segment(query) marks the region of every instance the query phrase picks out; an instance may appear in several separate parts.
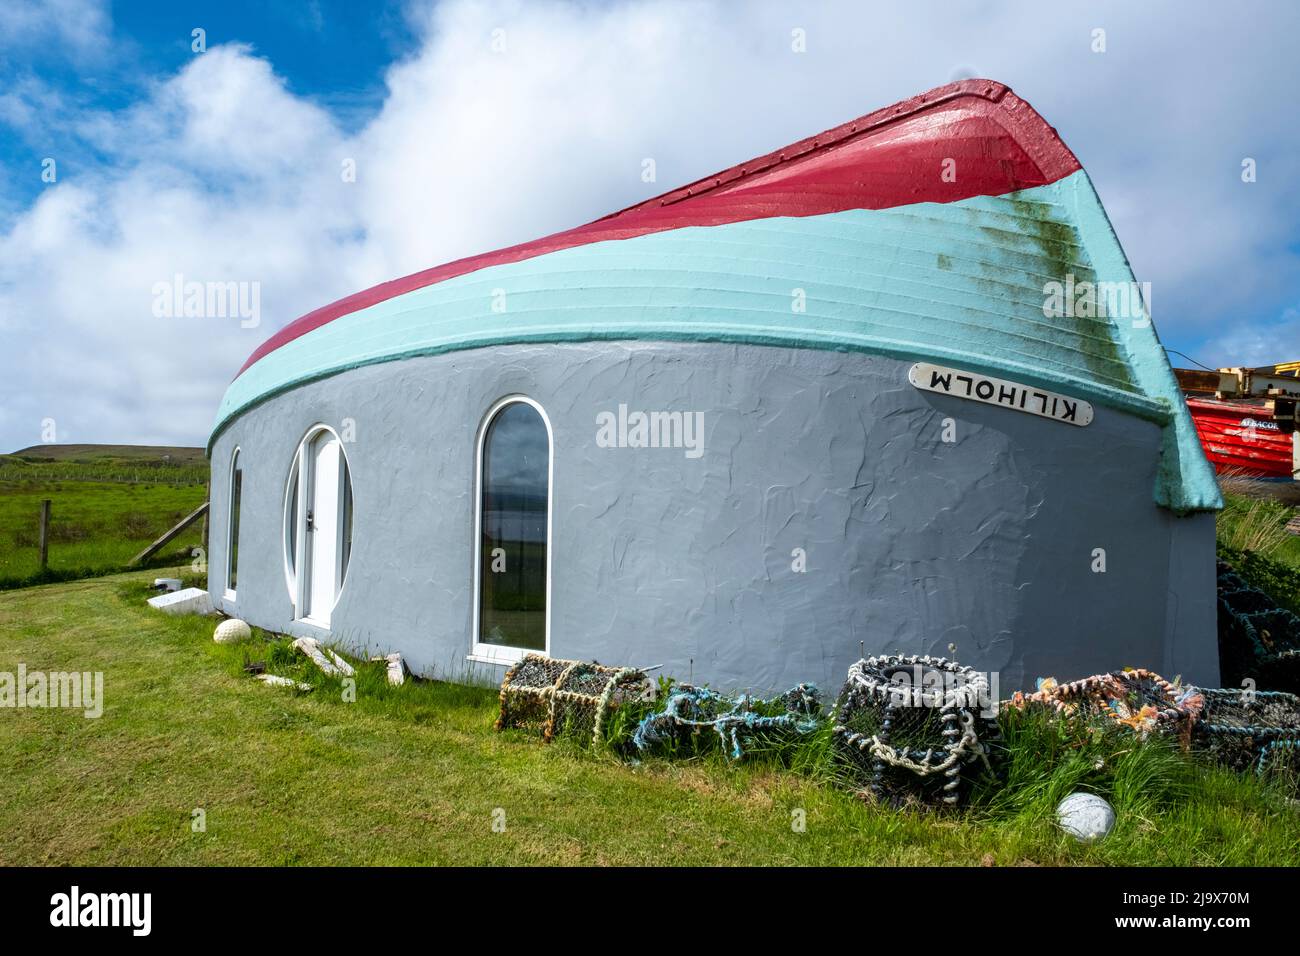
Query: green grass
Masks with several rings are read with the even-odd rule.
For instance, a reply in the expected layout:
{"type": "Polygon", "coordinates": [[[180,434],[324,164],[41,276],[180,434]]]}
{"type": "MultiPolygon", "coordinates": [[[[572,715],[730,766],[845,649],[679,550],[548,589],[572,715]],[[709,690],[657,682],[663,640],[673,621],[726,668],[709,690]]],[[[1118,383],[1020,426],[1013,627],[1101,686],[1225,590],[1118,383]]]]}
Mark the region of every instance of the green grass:
{"type": "MultiPolygon", "coordinates": [[[[109,573],[124,569],[128,561],[203,502],[208,472],[202,449],[121,446],[51,445],[32,447],[14,455],[0,456],[0,589],[109,573]],[[52,501],[48,569],[42,573],[39,566],[39,518],[42,499],[52,501]]],[[[201,526],[198,522],[166,547],[153,564],[169,564],[186,557],[200,542],[201,526]]]]}
{"type": "Polygon", "coordinates": [[[1296,509],[1280,502],[1250,497],[1225,491],[1225,509],[1218,515],[1216,529],[1219,557],[1226,561],[1252,586],[1264,592],[1280,605],[1300,615],[1300,536],[1285,532],[1285,525],[1296,513],[1296,509]]]}
{"type": "MultiPolygon", "coordinates": [[[[206,489],[197,485],[136,484],[83,481],[45,482],[0,482],[0,589],[21,586],[39,581],[39,518],[42,498],[52,501],[48,557],[51,576],[57,580],[120,571],[133,557],[203,502],[206,489]]],[[[200,544],[201,519],[167,545],[155,564],[173,564],[190,556],[190,549],[200,544]]]]}
{"type": "Polygon", "coordinates": [[[1080,743],[1055,725],[1011,726],[1011,789],[984,786],[966,814],[867,806],[819,776],[818,740],[782,757],[734,767],[715,752],[680,762],[649,758],[636,766],[562,741],[549,747],[522,732],[495,733],[496,692],[429,681],[389,689],[378,664],[361,667],[355,703],[344,702],[341,683],[312,673],[264,638],[243,648],[214,645],[211,619],[166,617],[143,606],[146,575],[135,574],[0,593],[0,670],[102,670],[106,702],[102,719],[56,710],[0,710],[0,864],[758,864],[1060,864],[1293,865],[1300,861],[1300,816],[1277,787],[1191,762],[1158,742],[1146,746],[1112,735],[1080,743]],[[1058,831],[1050,818],[1055,799],[1079,785],[1097,790],[1116,804],[1120,825],[1106,841],[1084,847],[1058,831]],[[317,686],[310,694],[266,687],[242,673],[247,657],[293,671],[317,686]],[[206,813],[206,833],[191,832],[192,810],[206,813]],[[806,812],[806,832],[791,827],[794,810],[806,812]],[[505,813],[505,832],[492,831],[495,809],[505,813]]]}
{"type": "Polygon", "coordinates": [[[1225,508],[1217,517],[1217,536],[1221,546],[1237,552],[1251,551],[1278,562],[1300,570],[1300,535],[1290,534],[1285,529],[1285,524],[1297,513],[1297,509],[1277,501],[1224,492],[1225,508]]]}

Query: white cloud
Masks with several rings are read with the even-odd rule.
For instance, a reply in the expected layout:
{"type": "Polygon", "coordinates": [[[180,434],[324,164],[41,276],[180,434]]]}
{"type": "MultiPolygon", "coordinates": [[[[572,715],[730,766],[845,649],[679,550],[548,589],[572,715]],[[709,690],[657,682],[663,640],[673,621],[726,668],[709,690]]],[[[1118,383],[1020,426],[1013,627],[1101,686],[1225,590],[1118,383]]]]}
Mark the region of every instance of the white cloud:
{"type": "Polygon", "coordinates": [[[1300,307],[1293,306],[1285,309],[1274,321],[1232,324],[1226,332],[1211,339],[1206,343],[1205,350],[1208,354],[1228,357],[1221,366],[1254,366],[1269,365],[1282,361],[1295,361],[1300,354],[1300,307]]]}
{"type": "Polygon", "coordinates": [[[97,56],[106,44],[111,29],[106,0],[6,0],[0,7],[0,49],[51,43],[65,44],[71,52],[85,56],[97,56]]]}
{"type": "MultiPolygon", "coordinates": [[[[251,350],[277,327],[311,309],[381,280],[572,226],[940,83],[960,70],[1006,81],[1054,123],[1091,172],[1141,279],[1153,281],[1157,323],[1167,344],[1204,343],[1206,362],[1230,361],[1233,337],[1221,322],[1251,318],[1235,337],[1264,355],[1266,327],[1295,332],[1294,319],[1270,319],[1295,299],[1294,223],[1300,220],[1300,135],[1286,110],[1286,90],[1300,85],[1286,37],[1294,34],[1297,16],[1282,6],[1257,9],[1252,18],[1178,7],[986,7],[746,4],[744,17],[722,2],[588,4],[451,1],[411,13],[423,40],[414,55],[389,69],[384,107],[365,127],[347,136],[326,111],[291,92],[269,63],[244,46],[214,46],[123,112],[78,112],[68,120],[103,161],[49,188],[0,235],[1,448],[38,441],[42,418],[55,417],[62,440],[203,442],[224,386],[251,350]],[[151,289],[179,272],[189,279],[260,282],[263,324],[247,331],[234,319],[158,319],[151,313],[151,289]],[[1260,159],[1260,181],[1247,187],[1237,175],[1244,154],[1260,159]],[[1091,29],[1101,23],[1108,30],[1108,53],[1090,52],[1091,29]],[[656,159],[658,183],[641,182],[641,162],[656,159]],[[807,31],[807,53],[790,50],[794,28],[807,31]],[[357,183],[342,182],[341,163],[356,160],[357,183]],[[1191,50],[1226,64],[1211,71],[1191,50]],[[492,49],[497,29],[504,30],[504,53],[492,49]]],[[[4,13],[27,38],[55,28],[23,6],[4,13]]],[[[0,118],[29,109],[39,93],[27,88],[0,102],[0,118]]],[[[96,29],[92,4],[90,19],[57,27],[90,48],[96,29]]]]}

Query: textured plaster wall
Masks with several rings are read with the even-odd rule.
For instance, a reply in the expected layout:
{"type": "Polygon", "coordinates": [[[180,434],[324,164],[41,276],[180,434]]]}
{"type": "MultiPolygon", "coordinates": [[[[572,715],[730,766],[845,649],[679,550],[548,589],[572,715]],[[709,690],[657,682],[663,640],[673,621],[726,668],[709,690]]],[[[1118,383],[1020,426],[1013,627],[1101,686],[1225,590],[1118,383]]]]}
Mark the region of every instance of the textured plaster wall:
{"type": "Polygon", "coordinates": [[[283,394],[237,418],[214,445],[211,586],[218,607],[271,630],[319,633],[295,621],[284,572],[282,512],[286,479],[296,447],[309,426],[355,421],[355,441],[346,444],[355,494],[354,545],[348,577],[333,617],[332,638],[350,647],[403,652],[413,670],[430,676],[499,680],[503,667],[469,663],[473,592],[473,495],[475,438],[485,410],[504,394],[525,393],[546,408],[555,437],[551,654],[653,666],[725,689],[779,690],[804,680],[834,691],[859,651],[936,653],[1000,674],[1003,694],[1047,675],[1072,678],[1125,665],[1145,666],[1212,685],[1218,682],[1213,591],[1214,516],[1177,517],[1151,500],[1162,437],[1158,426],[1102,406],[1085,429],[913,388],[905,379],[909,362],[862,354],[719,344],[600,343],[483,348],[364,367],[283,394]],[[704,413],[704,455],[690,459],[681,448],[598,448],[596,416],[622,403],[632,410],[704,413]],[[238,444],[244,471],[239,590],[233,602],[221,599],[230,452],[238,444]],[[791,570],[796,547],[807,553],[807,571],[791,570]],[[943,442],[944,418],[952,418],[956,442],[943,442]],[[1096,574],[1094,549],[1104,549],[1106,571],[1096,574]]]}

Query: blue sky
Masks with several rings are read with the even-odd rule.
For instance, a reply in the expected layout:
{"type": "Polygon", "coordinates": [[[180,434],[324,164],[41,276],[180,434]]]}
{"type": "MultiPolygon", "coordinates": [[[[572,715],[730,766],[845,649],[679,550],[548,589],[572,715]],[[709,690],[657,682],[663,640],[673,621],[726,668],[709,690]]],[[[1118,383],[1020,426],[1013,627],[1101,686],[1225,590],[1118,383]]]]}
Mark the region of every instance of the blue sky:
{"type": "MultiPolygon", "coordinates": [[[[210,45],[239,43],[273,63],[291,91],[328,107],[345,128],[356,129],[374,115],[383,103],[385,67],[414,49],[418,40],[399,3],[270,3],[245,0],[194,3],[132,2],[109,5],[87,4],[43,5],[53,19],[81,17],[96,36],[82,48],[62,42],[49,43],[50,28],[17,37],[17,43],[6,44],[0,65],[6,84],[37,80],[56,91],[73,111],[120,110],[147,97],[150,85],[184,68],[192,59],[193,29],[202,28],[210,45]]],[[[38,163],[51,152],[67,150],[66,171],[72,173],[101,160],[90,143],[78,141],[52,121],[34,134],[20,125],[8,125],[0,136],[0,159],[9,170],[38,163]]],[[[10,203],[29,204],[45,186],[38,177],[5,177],[10,203]]]]}
{"type": "Polygon", "coordinates": [[[35,444],[54,426],[59,441],[202,444],[225,385],[259,341],[303,312],[385,279],[571,226],[954,78],[974,74],[1005,81],[1055,125],[1097,185],[1139,280],[1151,282],[1154,320],[1166,345],[1213,365],[1300,359],[1300,71],[1294,51],[1300,4],[983,3],[591,2],[460,0],[438,3],[105,3],[98,0],[4,0],[0,19],[0,451],[35,444]],[[258,284],[258,321],[159,317],[153,289],[176,276],[258,284]],[[641,181],[643,158],[656,159],[658,182],[641,181]],[[807,52],[793,55],[789,34],[806,30],[807,52]],[[1241,162],[1255,160],[1257,181],[1242,183],[1241,162]],[[206,51],[191,50],[193,29],[206,30],[206,51]],[[1096,29],[1105,29],[1106,50],[1094,50],[1096,29]]]}

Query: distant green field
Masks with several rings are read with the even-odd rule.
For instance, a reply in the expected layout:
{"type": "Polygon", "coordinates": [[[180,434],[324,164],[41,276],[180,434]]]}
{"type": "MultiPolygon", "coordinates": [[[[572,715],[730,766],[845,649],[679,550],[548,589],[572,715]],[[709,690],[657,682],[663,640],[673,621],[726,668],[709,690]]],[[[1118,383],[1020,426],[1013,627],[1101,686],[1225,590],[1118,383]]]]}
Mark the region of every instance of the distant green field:
{"type": "Polygon", "coordinates": [[[208,465],[202,448],[150,446],[78,445],[38,445],[7,455],[0,455],[0,482],[94,481],[109,482],[163,482],[171,484],[205,484],[208,476],[208,465]]]}
{"type": "MultiPolygon", "coordinates": [[[[206,495],[207,466],[201,449],[50,445],[34,447],[16,455],[0,456],[0,589],[107,573],[123,569],[128,561],[202,503],[206,495]],[[42,574],[39,567],[39,518],[42,499],[52,500],[48,571],[42,574]]],[[[180,560],[188,561],[191,549],[200,544],[201,522],[197,522],[164,548],[151,564],[174,564],[180,560]]]]}
{"type": "Polygon", "coordinates": [[[64,461],[68,460],[85,461],[109,458],[145,461],[160,459],[191,464],[205,462],[205,451],[202,447],[181,446],[123,445],[98,444],[38,444],[13,452],[10,457],[17,457],[64,461]]]}

